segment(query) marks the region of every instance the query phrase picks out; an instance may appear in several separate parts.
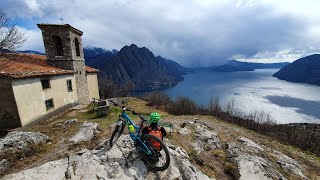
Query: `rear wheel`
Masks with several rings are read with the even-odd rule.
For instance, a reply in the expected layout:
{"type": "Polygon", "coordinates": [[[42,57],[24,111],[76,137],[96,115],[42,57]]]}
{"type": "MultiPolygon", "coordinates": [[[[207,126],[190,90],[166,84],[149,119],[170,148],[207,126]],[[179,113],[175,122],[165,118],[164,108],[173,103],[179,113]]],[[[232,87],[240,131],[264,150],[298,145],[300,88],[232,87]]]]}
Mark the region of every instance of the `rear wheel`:
{"type": "Polygon", "coordinates": [[[114,132],[113,132],[111,137],[110,140],[110,145],[111,147],[115,144],[122,133],[124,129],[125,125],[123,122],[119,125],[116,125],[114,132]]]}
{"type": "Polygon", "coordinates": [[[142,142],[150,149],[152,153],[149,155],[145,154],[145,156],[143,159],[148,166],[150,166],[150,168],[156,171],[163,171],[167,169],[170,164],[170,157],[169,152],[167,148],[163,142],[158,138],[152,135],[148,134],[145,134],[141,139],[142,142]],[[159,144],[159,146],[157,147],[153,144],[159,144]]]}

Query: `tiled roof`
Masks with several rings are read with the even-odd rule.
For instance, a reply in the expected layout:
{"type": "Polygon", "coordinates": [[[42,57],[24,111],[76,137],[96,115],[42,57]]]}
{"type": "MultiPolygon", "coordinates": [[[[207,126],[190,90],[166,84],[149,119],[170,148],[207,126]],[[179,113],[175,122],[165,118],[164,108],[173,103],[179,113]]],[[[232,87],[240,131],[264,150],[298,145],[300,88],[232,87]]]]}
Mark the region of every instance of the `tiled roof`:
{"type": "Polygon", "coordinates": [[[91,67],[89,66],[85,66],[85,68],[86,72],[91,73],[95,73],[99,72],[99,70],[91,67]]]}
{"type": "MultiPolygon", "coordinates": [[[[42,76],[54,75],[69,74],[73,74],[76,73],[72,70],[67,70],[57,67],[51,66],[46,64],[46,56],[41,55],[29,54],[7,53],[0,53],[0,77],[2,76],[14,78],[24,78],[42,76]]],[[[86,72],[97,72],[99,71],[95,69],[87,66],[85,68],[86,72]]]]}

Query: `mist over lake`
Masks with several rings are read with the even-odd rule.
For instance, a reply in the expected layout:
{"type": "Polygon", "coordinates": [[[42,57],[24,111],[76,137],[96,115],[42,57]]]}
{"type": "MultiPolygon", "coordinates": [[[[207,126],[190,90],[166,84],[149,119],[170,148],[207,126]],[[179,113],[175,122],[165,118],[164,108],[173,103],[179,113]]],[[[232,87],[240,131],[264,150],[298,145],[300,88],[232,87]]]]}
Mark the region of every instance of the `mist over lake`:
{"type": "Polygon", "coordinates": [[[320,123],[320,86],[301,83],[293,83],[281,80],[271,76],[279,69],[261,69],[261,70],[238,72],[197,72],[185,75],[183,80],[177,86],[162,91],[174,99],[179,96],[189,97],[200,105],[207,105],[211,98],[212,97],[219,97],[222,107],[227,101],[234,100],[236,108],[240,111],[248,114],[253,111],[263,111],[271,114],[272,118],[279,123],[298,123],[305,122],[309,123],[313,122],[320,123]]]}

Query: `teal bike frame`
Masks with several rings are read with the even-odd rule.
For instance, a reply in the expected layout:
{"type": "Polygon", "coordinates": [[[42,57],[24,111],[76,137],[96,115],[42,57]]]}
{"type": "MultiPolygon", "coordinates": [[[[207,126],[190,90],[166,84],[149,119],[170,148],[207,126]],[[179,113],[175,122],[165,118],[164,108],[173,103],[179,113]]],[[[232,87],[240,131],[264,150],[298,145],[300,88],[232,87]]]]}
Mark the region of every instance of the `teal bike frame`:
{"type": "Polygon", "coordinates": [[[120,117],[116,125],[118,125],[120,126],[128,124],[129,133],[131,138],[135,143],[136,144],[140,144],[136,147],[138,148],[148,155],[151,155],[152,153],[152,152],[149,148],[141,139],[140,134],[141,130],[143,127],[143,123],[147,121],[141,114],[138,114],[131,110],[129,110],[124,107],[122,107],[122,114],[118,116],[123,118],[123,121],[120,117]],[[125,112],[126,111],[131,111],[133,114],[138,116],[142,120],[140,126],[137,126],[130,118],[125,112]],[[129,126],[130,125],[132,125],[134,128],[134,132],[130,131],[129,126]]]}

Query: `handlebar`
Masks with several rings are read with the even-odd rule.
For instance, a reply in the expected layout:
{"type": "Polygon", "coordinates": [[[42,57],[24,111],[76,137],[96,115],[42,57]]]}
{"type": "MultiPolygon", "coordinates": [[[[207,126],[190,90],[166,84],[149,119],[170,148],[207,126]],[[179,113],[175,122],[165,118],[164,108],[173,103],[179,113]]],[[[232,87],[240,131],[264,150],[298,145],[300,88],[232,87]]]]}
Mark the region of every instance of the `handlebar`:
{"type": "Polygon", "coordinates": [[[133,115],[139,116],[143,121],[148,121],[142,116],[143,115],[132,110],[127,108],[124,106],[122,106],[116,103],[110,99],[107,100],[110,102],[115,106],[121,107],[124,112],[126,111],[130,111],[133,115]]]}

